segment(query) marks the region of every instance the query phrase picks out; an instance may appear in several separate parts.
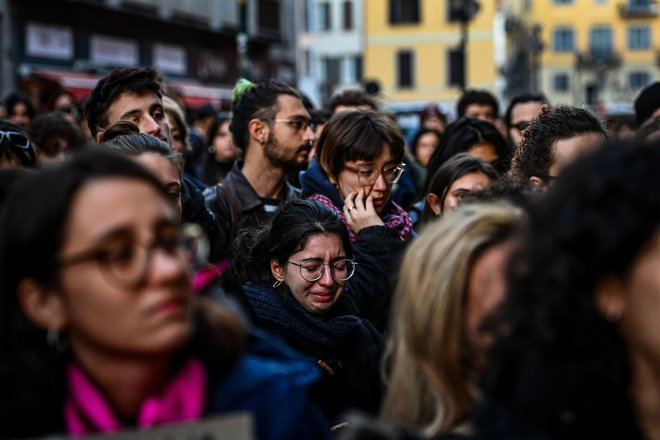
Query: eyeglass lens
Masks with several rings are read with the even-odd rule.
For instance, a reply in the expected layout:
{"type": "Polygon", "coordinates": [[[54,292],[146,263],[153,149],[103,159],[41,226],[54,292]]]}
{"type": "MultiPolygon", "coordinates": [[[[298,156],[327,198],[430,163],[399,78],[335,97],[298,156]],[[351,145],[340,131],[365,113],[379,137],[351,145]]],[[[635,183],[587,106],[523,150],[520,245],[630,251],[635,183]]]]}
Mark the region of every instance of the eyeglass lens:
{"type": "MultiPolygon", "coordinates": [[[[331,271],[331,274],[336,281],[346,281],[352,276],[355,270],[355,262],[349,259],[342,259],[328,265],[331,271]]],[[[325,274],[325,263],[317,262],[309,262],[299,265],[301,276],[306,280],[312,282],[319,280],[325,274]]],[[[291,264],[298,265],[295,262],[291,264]]]]}
{"type": "Polygon", "coordinates": [[[387,185],[397,183],[404,170],[403,166],[397,165],[394,166],[388,167],[383,168],[380,173],[373,169],[358,169],[358,178],[361,185],[372,185],[376,182],[379,175],[382,175],[384,180],[387,185]]]}

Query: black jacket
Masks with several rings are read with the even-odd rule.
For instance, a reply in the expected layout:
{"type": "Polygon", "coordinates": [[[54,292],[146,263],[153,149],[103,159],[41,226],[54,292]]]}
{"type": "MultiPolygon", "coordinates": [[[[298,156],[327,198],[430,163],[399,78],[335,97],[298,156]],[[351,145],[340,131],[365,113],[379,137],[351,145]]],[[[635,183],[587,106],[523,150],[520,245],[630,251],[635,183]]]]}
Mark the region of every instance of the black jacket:
{"type": "Polygon", "coordinates": [[[211,212],[206,208],[202,192],[192,179],[184,175],[182,182],[182,223],[195,223],[202,227],[208,238],[210,247],[210,251],[208,259],[210,263],[217,263],[226,257],[228,243],[225,234],[211,212]]]}
{"type": "MultiPolygon", "coordinates": [[[[215,215],[230,246],[242,228],[258,226],[267,220],[269,216],[263,208],[263,202],[247,180],[241,170],[242,162],[236,162],[223,181],[212,187],[207,188],[204,192],[206,205],[215,215]]],[[[292,186],[287,182],[278,198],[284,202],[300,197],[300,191],[292,186]]]]}
{"type": "Polygon", "coordinates": [[[243,287],[243,294],[250,307],[249,311],[256,325],[276,335],[289,345],[310,357],[324,374],[315,394],[318,403],[328,418],[335,421],[344,412],[353,409],[358,409],[373,414],[378,410],[382,395],[382,383],[380,379],[379,368],[382,349],[382,338],[369,321],[359,318],[360,310],[350,294],[343,294],[334,306],[322,320],[309,313],[293,297],[285,285],[275,288],[264,284],[257,285],[249,283],[243,287]]]}

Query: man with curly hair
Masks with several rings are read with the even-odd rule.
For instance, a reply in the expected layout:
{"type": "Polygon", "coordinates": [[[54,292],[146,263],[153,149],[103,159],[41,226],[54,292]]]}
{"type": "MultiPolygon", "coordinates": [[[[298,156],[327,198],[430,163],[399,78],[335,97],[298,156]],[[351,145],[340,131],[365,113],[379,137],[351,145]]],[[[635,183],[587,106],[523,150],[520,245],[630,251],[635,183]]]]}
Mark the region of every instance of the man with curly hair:
{"type": "Polygon", "coordinates": [[[547,187],[567,164],[605,140],[607,136],[603,124],[593,113],[588,110],[566,105],[562,106],[552,107],[545,105],[538,117],[532,121],[523,135],[522,140],[515,150],[509,175],[515,182],[528,182],[543,188],[547,187]]]}

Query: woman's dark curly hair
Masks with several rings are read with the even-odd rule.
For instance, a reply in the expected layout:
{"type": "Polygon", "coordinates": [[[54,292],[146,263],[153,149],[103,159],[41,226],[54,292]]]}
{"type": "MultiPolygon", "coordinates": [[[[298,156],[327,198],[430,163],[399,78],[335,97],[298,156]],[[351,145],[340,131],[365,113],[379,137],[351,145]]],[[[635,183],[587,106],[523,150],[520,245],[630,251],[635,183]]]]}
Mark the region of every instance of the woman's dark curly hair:
{"type": "Polygon", "coordinates": [[[497,359],[485,381],[485,391],[489,398],[512,405],[517,411],[542,417],[546,428],[560,434],[561,438],[579,438],[575,431],[556,431],[558,425],[569,425],[549,409],[559,407],[557,390],[546,388],[542,396],[541,387],[523,390],[529,399],[521,405],[521,378],[530,372],[530,358],[536,374],[557,378],[557,372],[562,371],[561,384],[566,386],[562,392],[578,415],[571,418],[589,434],[581,438],[598,438],[597,431],[612,436],[622,425],[630,408],[627,402],[628,368],[625,344],[616,324],[610,322],[598,310],[595,299],[598,283],[610,276],[622,278],[630,271],[640,251],[657,232],[660,221],[660,143],[646,145],[620,144],[605,146],[568,166],[561,177],[532,211],[528,229],[522,245],[510,268],[509,295],[498,318],[489,325],[497,336],[494,354],[497,359]],[[620,416],[608,417],[615,407],[624,412],[620,416]],[[588,421],[597,419],[600,426],[592,426],[588,421]],[[544,411],[537,410],[544,405],[544,411]]]}

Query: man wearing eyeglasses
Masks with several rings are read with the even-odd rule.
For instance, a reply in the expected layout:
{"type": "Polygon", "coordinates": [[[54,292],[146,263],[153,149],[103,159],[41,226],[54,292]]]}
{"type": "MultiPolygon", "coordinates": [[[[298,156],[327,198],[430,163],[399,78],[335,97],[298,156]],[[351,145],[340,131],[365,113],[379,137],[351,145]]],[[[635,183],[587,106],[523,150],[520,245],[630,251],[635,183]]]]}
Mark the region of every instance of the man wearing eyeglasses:
{"type": "Polygon", "coordinates": [[[283,202],[300,197],[300,191],[286,181],[287,172],[305,169],[308,165],[309,155],[315,135],[309,115],[298,92],[286,84],[273,80],[257,84],[241,79],[234,90],[230,130],[235,145],[244,152],[244,161],[236,163],[223,182],[204,191],[207,207],[214,212],[231,244],[240,229],[256,226],[265,221],[283,202]]]}

